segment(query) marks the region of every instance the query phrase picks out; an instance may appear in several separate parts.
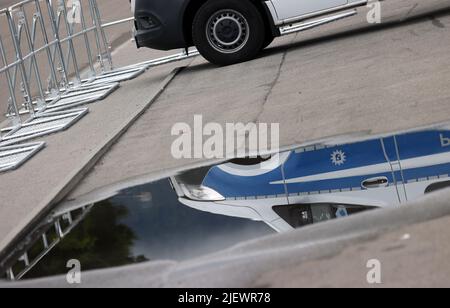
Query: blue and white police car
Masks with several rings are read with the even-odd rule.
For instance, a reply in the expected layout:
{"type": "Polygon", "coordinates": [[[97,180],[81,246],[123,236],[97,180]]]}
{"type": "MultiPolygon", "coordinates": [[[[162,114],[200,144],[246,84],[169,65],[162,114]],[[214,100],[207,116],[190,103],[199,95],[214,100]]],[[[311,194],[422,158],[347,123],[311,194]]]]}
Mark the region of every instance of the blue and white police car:
{"type": "Polygon", "coordinates": [[[179,196],[181,203],[193,208],[212,213],[261,221],[266,223],[278,232],[282,232],[307,225],[347,216],[367,210],[400,206],[409,201],[418,199],[428,193],[450,186],[450,130],[430,130],[402,134],[354,143],[330,146],[318,145],[278,154],[266,159],[249,159],[237,160],[210,168],[205,170],[195,184],[182,175],[171,178],[172,183],[179,196]]]}

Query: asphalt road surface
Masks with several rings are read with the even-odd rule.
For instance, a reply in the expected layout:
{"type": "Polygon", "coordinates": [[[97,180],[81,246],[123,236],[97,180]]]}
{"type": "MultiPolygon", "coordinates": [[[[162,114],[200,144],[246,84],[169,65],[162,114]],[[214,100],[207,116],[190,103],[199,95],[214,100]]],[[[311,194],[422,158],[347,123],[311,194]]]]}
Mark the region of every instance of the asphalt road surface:
{"type": "Polygon", "coordinates": [[[250,62],[229,67],[217,68],[199,58],[181,72],[153,105],[130,129],[96,167],[69,196],[70,203],[84,202],[116,192],[120,188],[149,180],[147,174],[175,169],[191,164],[202,164],[204,160],[174,160],[170,153],[172,141],[171,129],[175,122],[184,122],[193,125],[193,114],[202,115],[205,122],[230,123],[244,122],[280,123],[280,146],[285,147],[327,141],[336,142],[417,128],[450,120],[450,69],[450,58],[448,51],[450,36],[450,17],[448,12],[418,17],[427,12],[450,7],[450,1],[392,1],[383,2],[384,24],[379,26],[367,26],[364,9],[356,17],[307,32],[278,39],[260,58],[250,62]],[[403,22],[407,18],[415,19],[403,22]]]}
{"type": "MultiPolygon", "coordinates": [[[[214,67],[200,58],[151,70],[136,80],[123,84],[120,90],[104,101],[91,105],[89,116],[66,132],[45,138],[47,148],[17,171],[0,175],[0,200],[9,200],[0,206],[0,250],[6,247],[27,226],[57,205],[74,206],[109,197],[121,189],[146,182],[187,166],[205,164],[207,160],[175,160],[170,154],[172,125],[177,122],[192,123],[194,114],[202,114],[205,122],[255,122],[281,123],[280,145],[286,147],[366,137],[429,126],[450,121],[450,56],[448,50],[450,39],[450,1],[389,0],[383,2],[383,23],[379,25],[368,25],[365,17],[367,10],[362,8],[357,16],[307,32],[279,39],[256,60],[224,68],[214,67]],[[94,153],[105,140],[115,140],[115,145],[99,160],[94,153]],[[185,66],[184,70],[176,72],[173,79],[167,81],[167,76],[179,65],[185,66]],[[155,98],[158,88],[165,83],[165,91],[155,98]],[[111,136],[119,127],[127,127],[118,135],[111,136]],[[138,118],[132,117],[135,112],[140,113],[138,118]],[[134,119],[131,126],[125,121],[134,119]]],[[[116,56],[119,62],[127,60],[137,51],[129,44],[117,49],[116,56]]],[[[445,206],[449,196],[444,195],[433,202],[445,206]]],[[[147,270],[160,270],[160,266],[149,264],[147,270]]],[[[434,231],[433,227],[425,227],[423,235],[434,231]]],[[[275,270],[261,282],[278,275],[275,270]]],[[[298,273],[304,270],[300,263],[298,273]]],[[[247,281],[244,285],[254,285],[247,281]]]]}

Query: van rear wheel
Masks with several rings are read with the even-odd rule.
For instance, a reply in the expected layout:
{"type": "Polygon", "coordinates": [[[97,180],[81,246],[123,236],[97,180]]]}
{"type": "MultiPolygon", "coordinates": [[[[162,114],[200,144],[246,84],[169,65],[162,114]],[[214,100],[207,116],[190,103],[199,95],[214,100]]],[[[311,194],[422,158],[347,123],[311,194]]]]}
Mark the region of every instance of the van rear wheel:
{"type": "Polygon", "coordinates": [[[255,57],[263,47],[266,39],[265,28],[263,19],[259,11],[254,4],[246,0],[210,0],[203,5],[197,13],[194,19],[192,30],[194,44],[202,55],[210,62],[219,65],[229,65],[249,60],[255,57]]]}

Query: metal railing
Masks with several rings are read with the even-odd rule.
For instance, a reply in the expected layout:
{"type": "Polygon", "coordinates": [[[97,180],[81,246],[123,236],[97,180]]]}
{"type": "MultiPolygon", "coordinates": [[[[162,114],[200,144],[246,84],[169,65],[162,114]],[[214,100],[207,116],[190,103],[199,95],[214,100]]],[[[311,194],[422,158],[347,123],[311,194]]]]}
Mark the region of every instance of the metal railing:
{"type": "MultiPolygon", "coordinates": [[[[132,79],[140,75],[150,67],[180,60],[197,55],[196,50],[189,54],[181,53],[159,59],[155,59],[121,68],[115,69],[105,29],[133,21],[132,17],[120,20],[103,23],[97,0],[26,0],[0,11],[0,25],[4,30],[0,34],[0,76],[9,92],[0,99],[8,99],[5,113],[11,124],[0,129],[0,147],[20,146],[23,142],[67,129],[89,112],[88,108],[82,106],[104,99],[118,88],[120,82],[132,79]]],[[[0,156],[0,171],[8,171],[21,165],[24,161],[11,164],[11,160],[18,157],[8,157],[4,155],[0,156]],[[7,162],[10,168],[1,168],[7,162]]],[[[28,160],[32,155],[20,157],[28,160]]]]}
{"type": "Polygon", "coordinates": [[[45,223],[41,225],[32,232],[21,246],[16,248],[16,251],[12,252],[12,255],[15,256],[16,262],[5,271],[6,276],[5,278],[11,281],[23,279],[22,278],[27,274],[59,244],[91,211],[94,205],[90,205],[73,211],[68,211],[57,216],[49,217],[45,223]]]}

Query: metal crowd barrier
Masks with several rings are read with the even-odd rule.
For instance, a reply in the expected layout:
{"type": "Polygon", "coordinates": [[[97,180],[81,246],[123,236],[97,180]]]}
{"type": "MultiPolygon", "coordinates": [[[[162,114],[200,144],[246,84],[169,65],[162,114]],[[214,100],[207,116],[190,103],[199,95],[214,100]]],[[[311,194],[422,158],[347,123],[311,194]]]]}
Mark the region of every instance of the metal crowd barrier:
{"type": "Polygon", "coordinates": [[[6,271],[6,279],[12,281],[21,279],[28,273],[64,239],[91,211],[94,205],[90,205],[73,211],[68,211],[57,216],[50,217],[45,223],[34,230],[29,236],[28,242],[17,248],[17,251],[12,252],[12,256],[15,256],[16,261],[6,271]]]}
{"type": "Polygon", "coordinates": [[[9,96],[6,114],[12,125],[0,129],[0,172],[15,169],[44,147],[44,143],[23,144],[23,142],[67,129],[87,114],[90,110],[85,105],[104,99],[118,88],[121,82],[135,78],[151,67],[181,60],[199,55],[195,50],[188,54],[182,53],[158,59],[154,59],[120,68],[114,68],[108,39],[104,29],[133,21],[133,17],[103,24],[97,0],[26,0],[0,11],[0,25],[8,29],[8,34],[0,33],[0,77],[6,81],[9,96]]]}

